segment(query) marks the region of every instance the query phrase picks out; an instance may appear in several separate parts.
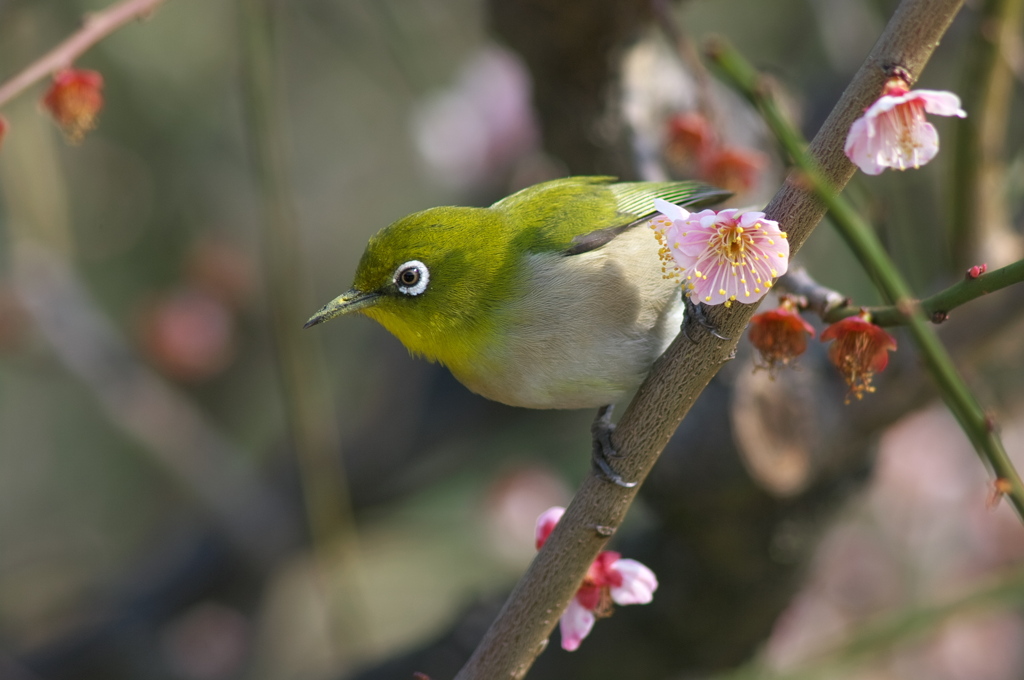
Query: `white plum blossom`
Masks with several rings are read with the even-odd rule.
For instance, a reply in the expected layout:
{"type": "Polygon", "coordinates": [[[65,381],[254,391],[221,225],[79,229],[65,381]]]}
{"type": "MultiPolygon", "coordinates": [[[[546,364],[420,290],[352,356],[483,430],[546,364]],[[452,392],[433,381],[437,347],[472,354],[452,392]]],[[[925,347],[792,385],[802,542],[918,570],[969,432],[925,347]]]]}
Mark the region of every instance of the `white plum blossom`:
{"type": "Polygon", "coordinates": [[[966,113],[960,106],[960,99],[951,92],[931,90],[909,90],[902,78],[893,78],[887,83],[882,96],[873,104],[851,126],[844,149],[847,157],[865,173],[877,176],[887,168],[903,170],[922,166],[935,157],[939,149],[938,133],[925,117],[925,113],[944,116],[966,117],[966,113]]]}

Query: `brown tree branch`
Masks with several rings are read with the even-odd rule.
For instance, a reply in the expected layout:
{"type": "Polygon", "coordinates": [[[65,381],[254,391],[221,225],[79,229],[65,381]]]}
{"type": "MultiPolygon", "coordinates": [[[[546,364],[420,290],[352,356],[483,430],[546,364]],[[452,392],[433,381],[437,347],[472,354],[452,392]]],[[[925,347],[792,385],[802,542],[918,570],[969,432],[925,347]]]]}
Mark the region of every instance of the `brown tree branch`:
{"type": "MultiPolygon", "coordinates": [[[[457,680],[523,677],[544,647],[562,611],[573,595],[592,561],[608,540],[608,530],[619,527],[639,487],[627,489],[611,485],[594,475],[587,476],[562,520],[517,586],[457,680]]],[[[757,305],[740,305],[712,310],[712,322],[732,341],[722,342],[699,330],[690,333],[700,338],[694,343],[681,334],[655,365],[622,419],[613,441],[621,455],[615,465],[624,478],[642,482],[671,436],[707,383],[732,356],[743,330],[757,305]]],[[[880,93],[889,69],[899,65],[916,79],[961,5],[961,0],[903,0],[876,45],[811,144],[809,151],[838,192],[856,171],[842,151],[849,125],[880,93]]],[[[767,218],[779,221],[788,233],[795,254],[825,213],[823,206],[802,185],[797,175],[791,175],[766,209],[767,218]]]]}
{"type": "Polygon", "coordinates": [[[0,85],[0,108],[28,88],[57,70],[68,67],[82,54],[98,42],[131,21],[145,18],[153,13],[165,0],[125,0],[100,12],[88,15],[84,18],[82,27],[46,54],[0,85]]]}

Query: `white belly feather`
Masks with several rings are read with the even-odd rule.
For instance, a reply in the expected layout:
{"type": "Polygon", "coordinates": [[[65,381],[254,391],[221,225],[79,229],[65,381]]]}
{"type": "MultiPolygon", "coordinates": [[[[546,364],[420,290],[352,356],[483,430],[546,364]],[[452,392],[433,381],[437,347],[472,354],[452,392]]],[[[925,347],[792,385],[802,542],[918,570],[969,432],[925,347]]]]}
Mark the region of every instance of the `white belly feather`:
{"type": "Polygon", "coordinates": [[[528,256],[526,294],[518,298],[502,313],[504,341],[488,351],[488,356],[474,366],[471,375],[456,373],[456,377],[472,390],[488,398],[511,405],[535,408],[582,408],[614,403],[641,383],[651,365],[678,333],[683,315],[679,284],[663,278],[656,239],[644,225],[627,231],[597,250],[571,256],[544,254],[528,256]]]}

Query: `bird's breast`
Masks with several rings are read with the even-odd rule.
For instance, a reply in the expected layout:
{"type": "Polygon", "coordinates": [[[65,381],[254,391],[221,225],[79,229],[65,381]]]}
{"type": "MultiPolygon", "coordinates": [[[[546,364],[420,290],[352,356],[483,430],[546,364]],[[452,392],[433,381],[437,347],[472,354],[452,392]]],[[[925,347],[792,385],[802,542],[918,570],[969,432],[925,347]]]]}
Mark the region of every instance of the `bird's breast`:
{"type": "Polygon", "coordinates": [[[616,402],[642,382],[652,364],[679,331],[683,310],[678,284],[662,278],[657,242],[643,226],[625,232],[601,248],[577,255],[529,254],[521,267],[522,277],[514,298],[498,310],[493,340],[460,365],[450,364],[453,374],[468,388],[488,398],[514,406],[534,408],[587,408],[616,402]]]}

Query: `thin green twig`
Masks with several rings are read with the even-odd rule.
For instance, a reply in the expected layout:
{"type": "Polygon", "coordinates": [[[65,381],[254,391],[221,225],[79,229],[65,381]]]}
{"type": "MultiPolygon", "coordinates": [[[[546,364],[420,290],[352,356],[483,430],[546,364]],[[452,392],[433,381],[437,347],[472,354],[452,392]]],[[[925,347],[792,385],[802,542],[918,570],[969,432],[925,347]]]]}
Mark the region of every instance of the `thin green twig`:
{"type": "MultiPolygon", "coordinates": [[[[917,302],[926,317],[937,323],[945,321],[950,311],[980,297],[1017,283],[1024,282],[1024,260],[973,278],[966,278],[942,291],[917,302]]],[[[861,307],[845,305],[832,310],[822,319],[829,323],[860,313],[863,309],[869,312],[874,323],[881,326],[906,325],[907,316],[896,306],[861,307]]]]}
{"type": "Polygon", "coordinates": [[[718,40],[709,51],[709,56],[729,83],[750,100],[759,111],[783,148],[803,173],[803,179],[827,207],[833,222],[885,299],[906,316],[908,328],[926,366],[936,382],[944,400],[979,454],[991,467],[1019,516],[1024,520],[1024,485],[1009,458],[997,433],[993,418],[983,410],[956,369],[950,357],[934,332],[928,318],[872,229],[845,200],[820,178],[817,167],[806,153],[806,142],[780,110],[771,94],[769,84],[740,54],[723,40],[718,40]]]}

